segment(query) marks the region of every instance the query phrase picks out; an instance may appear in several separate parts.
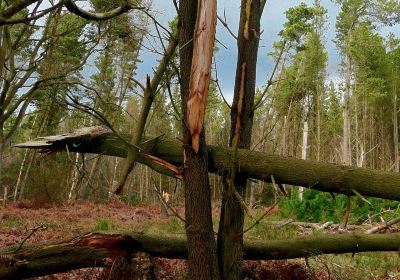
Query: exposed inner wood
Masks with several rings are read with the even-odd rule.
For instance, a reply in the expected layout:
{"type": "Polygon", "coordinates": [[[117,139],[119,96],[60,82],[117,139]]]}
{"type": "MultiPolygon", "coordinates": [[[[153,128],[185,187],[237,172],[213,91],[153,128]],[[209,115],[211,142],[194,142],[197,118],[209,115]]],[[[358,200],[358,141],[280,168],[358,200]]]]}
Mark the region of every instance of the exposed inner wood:
{"type": "Polygon", "coordinates": [[[192,139],[192,146],[196,153],[199,151],[200,135],[203,129],[204,117],[207,100],[213,50],[215,35],[216,22],[217,18],[216,13],[216,0],[205,0],[199,2],[198,12],[195,30],[193,46],[193,57],[191,71],[189,90],[189,95],[187,101],[187,116],[188,126],[192,139]]]}

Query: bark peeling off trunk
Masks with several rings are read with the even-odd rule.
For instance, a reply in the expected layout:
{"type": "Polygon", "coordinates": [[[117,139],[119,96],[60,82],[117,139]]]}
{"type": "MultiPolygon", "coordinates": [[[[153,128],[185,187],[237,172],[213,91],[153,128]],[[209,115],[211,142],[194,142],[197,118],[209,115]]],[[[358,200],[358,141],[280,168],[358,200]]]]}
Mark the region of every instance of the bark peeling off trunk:
{"type": "Polygon", "coordinates": [[[247,41],[249,38],[249,28],[251,12],[251,8],[252,0],[247,0],[245,6],[246,4],[245,9],[246,16],[245,19],[245,25],[243,35],[243,36],[247,41]]]}
{"type": "Polygon", "coordinates": [[[211,58],[215,32],[216,5],[216,0],[189,0],[180,2],[178,27],[179,31],[181,88],[180,89],[184,121],[183,119],[184,151],[180,149],[179,154],[184,156],[184,168],[182,168],[183,182],[185,193],[185,213],[188,260],[188,278],[202,280],[219,279],[218,267],[215,242],[213,234],[211,206],[211,198],[208,174],[208,160],[203,127],[204,109],[208,92],[208,85],[211,68],[211,58]]]}
{"type": "Polygon", "coordinates": [[[216,0],[202,0],[198,2],[198,13],[193,41],[193,57],[191,71],[189,90],[189,95],[187,99],[187,114],[188,126],[192,139],[192,146],[196,153],[199,151],[200,135],[203,129],[204,115],[207,102],[208,91],[211,68],[211,61],[213,53],[213,48],[215,36],[216,20],[216,0]]]}
{"type": "MultiPolygon", "coordinates": [[[[335,192],[354,196],[353,189],[365,196],[371,196],[400,201],[400,173],[339,165],[334,164],[274,155],[270,155],[260,152],[238,149],[238,173],[270,183],[272,174],[277,183],[301,186],[327,192],[335,192]]],[[[64,151],[101,154],[120,157],[126,157],[128,149],[123,141],[108,130],[96,128],[86,128],[77,133],[45,137],[38,140],[16,145],[17,147],[39,149],[45,152],[64,151]],[[96,133],[90,133],[93,129],[96,133]]],[[[146,143],[141,145],[144,151],[180,167],[183,162],[183,149],[181,141],[161,137],[146,147],[146,143]]],[[[208,167],[210,172],[219,173],[223,171],[230,171],[232,159],[234,152],[231,148],[223,148],[216,146],[207,146],[208,154],[208,167]]],[[[137,161],[145,164],[150,160],[140,153],[137,161]]]]}

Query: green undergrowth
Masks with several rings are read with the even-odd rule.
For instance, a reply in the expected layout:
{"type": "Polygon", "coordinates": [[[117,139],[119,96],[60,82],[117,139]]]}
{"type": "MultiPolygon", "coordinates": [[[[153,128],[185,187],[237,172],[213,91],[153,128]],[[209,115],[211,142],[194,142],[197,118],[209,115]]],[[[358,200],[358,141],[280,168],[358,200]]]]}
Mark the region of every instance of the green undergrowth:
{"type": "Polygon", "coordinates": [[[152,220],[145,221],[141,226],[135,229],[135,231],[143,232],[152,235],[158,235],[162,236],[166,235],[179,237],[185,236],[185,229],[184,222],[178,218],[174,216],[169,217],[164,219],[152,220]]]}
{"type": "MultiPolygon", "coordinates": [[[[377,253],[358,253],[353,256],[352,254],[324,255],[312,257],[306,259],[300,259],[295,261],[303,263],[315,272],[322,272],[326,275],[330,275],[332,279],[354,280],[369,279],[400,279],[400,258],[398,253],[394,252],[379,252],[377,253]]],[[[291,225],[278,229],[273,222],[282,220],[282,214],[278,213],[271,216],[266,216],[253,227],[245,233],[245,239],[265,241],[276,239],[290,239],[303,234],[298,227],[291,225]]],[[[185,227],[183,221],[176,217],[172,216],[166,219],[150,220],[145,222],[138,228],[134,231],[140,231],[152,235],[181,237],[185,237],[185,227]]],[[[255,223],[264,213],[265,209],[256,209],[252,217],[245,216],[245,224],[244,228],[247,229],[255,223]]],[[[215,233],[218,229],[219,217],[214,217],[213,223],[215,233]]],[[[315,229],[311,234],[320,235],[324,233],[315,229]]]]}
{"type": "Polygon", "coordinates": [[[283,239],[287,239],[292,238],[296,236],[296,230],[297,230],[295,226],[289,225],[285,226],[284,229],[278,229],[275,224],[270,223],[271,221],[275,221],[280,217],[276,215],[267,216],[260,220],[261,216],[263,215],[265,210],[257,209],[252,217],[246,216],[245,219],[244,232],[245,230],[245,238],[253,240],[260,240],[283,239]]]}
{"type": "MultiPolygon", "coordinates": [[[[304,193],[305,200],[300,202],[297,198],[291,199],[285,198],[281,200],[278,211],[259,220],[267,209],[262,207],[252,210],[252,217],[246,215],[244,229],[252,228],[245,233],[244,238],[248,240],[254,240],[265,241],[279,239],[291,239],[305,234],[304,230],[294,225],[287,225],[282,228],[277,228],[276,222],[291,218],[297,221],[324,222],[329,221],[340,223],[343,219],[347,197],[336,195],[335,200],[328,194],[317,194],[312,191],[304,193]]],[[[326,275],[330,274],[333,279],[400,279],[400,258],[398,253],[359,253],[355,254],[323,255],[308,258],[307,262],[311,271],[323,271],[326,275]]],[[[88,224],[84,228],[73,222],[67,226],[74,232],[98,231],[103,232],[142,232],[153,236],[185,237],[185,223],[177,217],[171,216],[167,218],[157,217],[141,221],[132,228],[122,227],[114,220],[107,218],[99,218],[88,224]]],[[[373,221],[379,221],[380,217],[377,213],[384,212],[381,216],[388,220],[399,214],[398,202],[391,202],[383,200],[367,198],[372,204],[372,206],[356,197],[352,197],[350,223],[358,223],[366,221],[369,215],[373,221]]],[[[30,222],[26,220],[21,220],[9,215],[0,221],[0,228],[30,228],[30,222]]],[[[59,221],[49,221],[48,225],[52,228],[66,227],[66,223],[59,221]]],[[[216,213],[213,220],[214,231],[218,232],[219,217],[216,213]]],[[[321,235],[326,233],[316,230],[307,229],[307,234],[321,235]]],[[[306,259],[300,259],[295,261],[306,264],[306,259]]]]}
{"type": "MultiPolygon", "coordinates": [[[[348,197],[344,195],[337,195],[333,196],[327,193],[324,193],[313,190],[306,190],[304,193],[304,200],[300,201],[297,197],[296,192],[293,192],[291,198],[283,198],[280,202],[280,218],[292,218],[298,221],[317,222],[323,222],[330,221],[336,223],[340,223],[344,221],[346,209],[346,205],[348,197]]],[[[367,203],[358,196],[351,197],[350,210],[350,215],[349,224],[360,224],[364,222],[381,222],[381,217],[387,220],[400,215],[400,203],[397,201],[393,201],[376,198],[365,198],[371,203],[367,203]]]]}
{"type": "Polygon", "coordinates": [[[317,270],[324,271],[332,276],[331,279],[355,280],[374,279],[400,279],[400,258],[398,253],[386,252],[370,253],[358,253],[353,256],[353,254],[323,255],[308,258],[308,263],[311,269],[315,271],[317,270]]]}
{"type": "Polygon", "coordinates": [[[22,220],[12,217],[8,217],[6,218],[1,220],[0,223],[0,227],[3,228],[7,228],[11,229],[13,228],[17,229],[22,228],[25,226],[25,222],[22,220]]]}
{"type": "Polygon", "coordinates": [[[102,219],[98,219],[92,226],[92,230],[95,231],[101,231],[105,232],[110,231],[114,231],[118,229],[117,225],[116,225],[111,221],[108,219],[100,218],[102,219]]]}

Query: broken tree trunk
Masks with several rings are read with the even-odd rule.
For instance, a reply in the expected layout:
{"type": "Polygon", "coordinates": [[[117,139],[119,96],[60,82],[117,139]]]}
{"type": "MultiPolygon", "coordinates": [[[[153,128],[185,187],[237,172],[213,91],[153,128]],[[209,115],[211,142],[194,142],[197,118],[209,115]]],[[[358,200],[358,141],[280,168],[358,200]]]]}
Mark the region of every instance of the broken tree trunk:
{"type": "MultiPolygon", "coordinates": [[[[123,234],[90,233],[85,235],[60,242],[52,242],[26,245],[15,253],[16,247],[2,248],[0,260],[0,280],[7,279],[21,279],[41,276],[89,267],[101,267],[106,266],[106,258],[114,258],[126,257],[140,251],[147,253],[154,257],[160,257],[180,259],[187,259],[186,239],[182,238],[151,236],[139,233],[123,234]]],[[[308,257],[323,254],[353,253],[371,251],[397,251],[400,246],[400,234],[342,234],[338,235],[311,236],[286,240],[274,240],[266,242],[260,241],[245,241],[244,246],[244,259],[253,260],[287,259],[308,257]]]]}
{"type": "Polygon", "coordinates": [[[184,186],[185,208],[185,229],[187,238],[188,258],[188,279],[207,280],[219,280],[218,263],[212,223],[211,198],[208,171],[207,149],[205,139],[205,132],[203,128],[204,112],[207,99],[215,32],[216,8],[216,0],[187,0],[180,1],[178,26],[179,32],[179,58],[180,90],[183,120],[183,141],[185,149],[180,151],[180,155],[184,157],[184,172],[182,172],[182,181],[184,186]]]}
{"type": "MultiPolygon", "coordinates": [[[[270,182],[272,175],[277,183],[288,184],[306,187],[326,192],[333,192],[353,195],[355,191],[366,196],[371,196],[395,200],[400,200],[400,174],[398,173],[326,163],[267,154],[260,152],[238,149],[238,172],[245,174],[249,177],[270,182]]],[[[16,145],[16,147],[39,149],[43,152],[51,152],[64,151],[101,154],[126,158],[127,150],[126,144],[116,135],[106,128],[100,127],[89,127],[78,130],[74,133],[40,138],[36,141],[32,141],[16,145]]],[[[148,165],[157,171],[172,176],[176,176],[176,170],[168,169],[157,163],[146,154],[150,154],[179,167],[183,161],[182,142],[164,137],[151,138],[147,138],[141,145],[143,150],[138,157],[138,162],[148,165]]],[[[207,146],[209,157],[209,171],[216,173],[230,170],[234,151],[229,148],[214,146],[207,146]]]]}
{"type": "Polygon", "coordinates": [[[256,77],[257,61],[259,45],[261,35],[260,30],[260,22],[262,13],[262,9],[264,5],[261,0],[241,0],[241,6],[239,28],[237,36],[237,49],[238,49],[233,100],[231,110],[231,125],[229,146],[233,149],[234,153],[230,164],[231,168],[230,172],[225,172],[223,180],[224,190],[222,194],[222,201],[217,244],[220,269],[222,280],[236,280],[242,278],[243,240],[244,212],[245,208],[243,202],[243,198],[246,190],[248,175],[237,172],[241,162],[237,156],[238,149],[250,149],[252,137],[253,123],[255,108],[254,103],[256,92],[256,77]]]}

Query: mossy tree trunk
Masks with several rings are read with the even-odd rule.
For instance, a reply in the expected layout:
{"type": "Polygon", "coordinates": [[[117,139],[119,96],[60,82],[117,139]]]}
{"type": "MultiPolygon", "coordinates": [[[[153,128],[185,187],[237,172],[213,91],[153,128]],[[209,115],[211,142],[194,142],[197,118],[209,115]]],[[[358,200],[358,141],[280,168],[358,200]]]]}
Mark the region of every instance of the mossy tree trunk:
{"type": "MultiPolygon", "coordinates": [[[[239,168],[237,172],[244,174],[249,177],[267,182],[271,182],[272,175],[277,183],[306,187],[325,192],[340,193],[354,196],[354,190],[363,195],[400,201],[400,173],[363,168],[353,167],[309,160],[305,160],[268,154],[249,150],[238,149],[237,154],[239,168]]],[[[53,136],[39,140],[15,145],[21,147],[39,149],[43,152],[50,152],[65,151],[67,147],[70,152],[94,153],[122,157],[126,157],[127,147],[121,139],[107,129],[96,127],[94,128],[85,128],[72,134],[53,136]]],[[[145,137],[144,141],[150,140],[142,145],[145,152],[177,166],[181,166],[183,162],[183,149],[181,141],[162,137],[154,139],[145,137]]],[[[230,170],[234,152],[232,148],[227,148],[208,145],[207,149],[208,153],[208,172],[219,173],[230,170]]],[[[170,176],[176,176],[175,172],[161,168],[142,153],[138,156],[138,162],[149,166],[157,171],[170,176]]]]}
{"type": "MultiPolygon", "coordinates": [[[[0,280],[17,279],[22,279],[47,275],[78,269],[92,267],[106,267],[111,262],[105,262],[106,258],[117,260],[141,252],[146,253],[153,257],[160,257],[178,259],[187,259],[187,253],[186,238],[169,238],[157,236],[151,236],[139,233],[123,234],[111,234],[92,233],[62,241],[25,245],[15,253],[16,247],[1,248],[2,254],[0,260],[0,280]]],[[[244,260],[269,260],[299,258],[310,257],[322,254],[331,254],[352,253],[372,251],[390,251],[397,252],[400,247],[400,234],[338,234],[334,235],[310,236],[288,240],[250,241],[244,241],[244,260]]],[[[199,279],[195,277],[190,279],[199,279]]]]}

